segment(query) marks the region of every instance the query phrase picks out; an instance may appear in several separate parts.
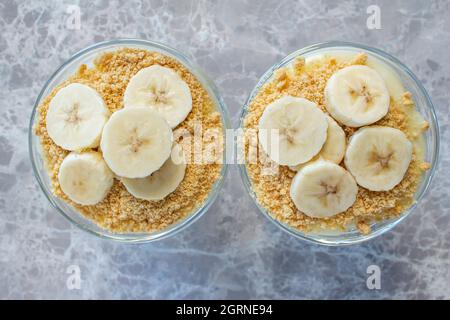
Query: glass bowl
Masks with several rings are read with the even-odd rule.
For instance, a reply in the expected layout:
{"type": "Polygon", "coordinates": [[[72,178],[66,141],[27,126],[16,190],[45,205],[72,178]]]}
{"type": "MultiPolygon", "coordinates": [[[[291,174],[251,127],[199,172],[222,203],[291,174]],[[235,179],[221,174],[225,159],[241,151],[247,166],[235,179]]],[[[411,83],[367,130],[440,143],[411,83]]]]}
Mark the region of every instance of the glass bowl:
{"type": "Polygon", "coordinates": [[[274,72],[281,67],[288,65],[298,56],[302,56],[306,58],[311,58],[319,54],[341,51],[356,53],[365,52],[369,55],[382,61],[392,68],[399,76],[406,90],[411,92],[414,101],[417,109],[424,119],[429,122],[430,127],[425,134],[425,160],[431,164],[431,168],[425,172],[415,195],[415,203],[400,216],[392,219],[371,223],[372,232],[366,235],[360,234],[354,226],[344,232],[330,231],[320,231],[305,233],[277,220],[262,206],[258,202],[250,181],[245,164],[240,164],[240,174],[247,191],[262,213],[271,221],[283,230],[296,237],[314,243],[333,246],[356,244],[376,237],[391,229],[403,220],[412,212],[423,197],[428,189],[436,169],[439,153],[439,130],[435,112],[432,102],[424,87],[418,79],[406,66],[393,56],[378,49],[360,44],[345,42],[326,42],[310,46],[291,53],[264,73],[249,96],[243,108],[240,118],[240,128],[244,127],[243,122],[250,104],[255,96],[266,82],[270,81],[274,72]]]}
{"type": "Polygon", "coordinates": [[[45,84],[36,101],[32,112],[29,127],[29,152],[35,176],[46,197],[59,213],[75,225],[88,232],[103,238],[132,243],[142,243],[164,238],[173,235],[198,219],[207,211],[216,198],[222,186],[227,170],[225,150],[223,156],[223,163],[220,176],[213,186],[208,197],[202,205],[189,215],[183,219],[158,232],[118,233],[111,232],[98,226],[92,221],[86,218],[67,203],[55,196],[51,191],[51,183],[45,167],[39,138],[34,133],[33,128],[38,119],[37,109],[43,99],[59,84],[65,80],[76,71],[82,63],[92,66],[92,62],[99,54],[125,47],[138,48],[161,53],[174,58],[184,65],[202,84],[209,94],[221,115],[222,123],[225,130],[231,127],[228,112],[224,102],[213,82],[195,65],[183,54],[176,50],[159,43],[151,41],[132,39],[119,39],[97,43],[79,51],[57,69],[45,84]]]}

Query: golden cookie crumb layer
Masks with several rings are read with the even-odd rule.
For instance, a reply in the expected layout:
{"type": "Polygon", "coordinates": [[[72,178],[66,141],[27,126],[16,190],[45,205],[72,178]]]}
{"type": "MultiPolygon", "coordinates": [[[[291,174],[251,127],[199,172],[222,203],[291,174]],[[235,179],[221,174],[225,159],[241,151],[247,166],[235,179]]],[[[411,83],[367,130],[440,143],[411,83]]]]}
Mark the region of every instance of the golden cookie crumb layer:
{"type": "MultiPolygon", "coordinates": [[[[429,165],[423,161],[423,153],[421,146],[422,133],[428,126],[426,122],[417,127],[411,112],[413,103],[410,93],[405,93],[399,102],[391,98],[389,112],[385,117],[374,124],[393,127],[402,130],[414,144],[414,152],[412,161],[402,181],[390,191],[384,192],[375,192],[359,187],[356,201],[348,210],[330,218],[315,218],[309,217],[298,210],[289,196],[290,185],[295,172],[284,166],[279,166],[277,170],[271,170],[272,174],[263,174],[268,167],[278,166],[265,156],[259,146],[254,146],[249,138],[245,140],[246,169],[258,202],[276,219],[303,232],[307,232],[327,229],[344,231],[351,225],[356,227],[361,233],[366,234],[370,233],[370,222],[397,217],[413,204],[415,192],[421,179],[423,171],[429,169],[429,165]],[[255,153],[255,147],[260,160],[256,163],[248,160],[250,152],[255,153]]],[[[243,122],[246,135],[250,132],[257,132],[259,120],[267,106],[275,100],[287,95],[305,98],[314,102],[326,113],[324,97],[324,90],[327,82],[333,73],[350,65],[365,65],[367,61],[367,54],[356,54],[353,59],[345,60],[329,57],[325,57],[306,64],[304,58],[297,58],[294,62],[292,68],[284,67],[276,71],[274,77],[262,87],[250,104],[243,122]]],[[[357,128],[342,126],[348,140],[357,128]]],[[[342,161],[341,166],[346,167],[342,161]]]]}
{"type": "MultiPolygon", "coordinates": [[[[115,179],[113,186],[105,199],[96,205],[88,206],[81,206],[71,201],[62,191],[58,183],[57,174],[62,161],[69,152],[55,145],[47,134],[45,120],[50,101],[59,89],[71,83],[83,83],[95,89],[103,98],[111,113],[123,108],[123,94],[130,79],[141,69],[156,64],[173,69],[189,86],[192,96],[192,110],[189,115],[174,131],[178,130],[188,132],[193,135],[195,126],[201,125],[203,132],[209,129],[223,131],[221,117],[208,93],[199,81],[189,70],[176,60],[160,53],[137,49],[125,48],[119,50],[102,54],[94,62],[94,66],[90,68],[83,64],[74,75],[58,86],[46,97],[38,108],[38,121],[35,127],[35,132],[40,138],[44,158],[52,184],[53,193],[71,205],[86,217],[92,220],[100,226],[114,232],[153,232],[161,230],[186,217],[203,204],[211,191],[214,184],[220,176],[222,165],[218,162],[206,164],[189,163],[186,168],[185,177],[176,190],[164,199],[159,201],[147,201],[134,198],[119,180],[115,179]]],[[[194,159],[194,148],[184,148],[184,152],[191,155],[190,159],[194,159]]],[[[176,140],[184,147],[188,145],[182,141],[184,136],[175,134],[176,140]]],[[[203,152],[208,147],[208,143],[202,143],[203,152]]],[[[218,152],[223,152],[223,148],[218,152]]],[[[221,154],[216,157],[221,158],[221,154]]]]}

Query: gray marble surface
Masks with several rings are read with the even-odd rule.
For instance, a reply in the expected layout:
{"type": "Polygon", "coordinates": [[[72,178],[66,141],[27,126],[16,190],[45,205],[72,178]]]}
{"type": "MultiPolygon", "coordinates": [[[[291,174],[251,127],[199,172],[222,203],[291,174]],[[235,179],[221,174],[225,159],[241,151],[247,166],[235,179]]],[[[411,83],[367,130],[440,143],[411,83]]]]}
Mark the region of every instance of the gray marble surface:
{"type": "Polygon", "coordinates": [[[286,1],[282,0],[246,1],[105,1],[34,1],[0,0],[0,197],[0,298],[277,298],[450,298],[450,272],[449,249],[450,205],[448,172],[450,165],[449,139],[450,61],[447,56],[450,45],[450,1],[426,1],[376,1],[286,1]],[[185,52],[216,82],[225,99],[235,124],[241,107],[260,75],[271,65],[290,52],[313,43],[329,40],[345,40],[367,43],[385,50],[401,59],[420,77],[435,103],[440,123],[442,142],[440,168],[429,193],[412,215],[394,230],[373,241],[352,247],[330,248],[307,244],[279,230],[261,215],[244,191],[236,168],[232,168],[223,191],[208,213],[192,226],[169,239],[149,244],[131,246],[98,239],[83,232],[70,224],[48,204],[33,175],[27,149],[28,121],[35,98],[46,80],[59,64],[84,47],[99,41],[121,37],[133,37],[160,41],[185,52]],[[366,8],[373,3],[381,8],[381,30],[368,30],[366,8]],[[368,290],[366,268],[374,264],[381,268],[381,290],[368,290]],[[82,22],[79,30],[67,29],[68,6],[79,5],[82,22]],[[82,280],[80,289],[70,290],[66,284],[70,264],[79,266],[82,280]]]}

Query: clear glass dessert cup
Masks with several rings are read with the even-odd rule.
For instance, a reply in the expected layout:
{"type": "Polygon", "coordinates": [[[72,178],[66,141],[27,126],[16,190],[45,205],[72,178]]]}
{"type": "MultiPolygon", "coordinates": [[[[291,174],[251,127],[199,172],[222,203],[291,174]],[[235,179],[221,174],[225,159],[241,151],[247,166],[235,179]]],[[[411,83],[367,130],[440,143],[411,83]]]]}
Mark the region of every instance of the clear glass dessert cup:
{"type": "Polygon", "coordinates": [[[75,225],[91,234],[108,239],[131,243],[144,243],[168,237],[187,227],[202,216],[212,204],[218,195],[227,172],[226,153],[223,154],[223,162],[219,178],[215,183],[206,200],[189,215],[181,220],[160,231],[155,232],[123,233],[114,233],[100,227],[91,220],[86,218],[74,208],[53,194],[51,190],[51,182],[45,167],[39,137],[35,135],[33,127],[39,119],[37,109],[43,100],[55,87],[77,71],[78,67],[83,63],[91,66],[94,59],[100,54],[126,47],[143,49],[158,52],[174,58],[184,65],[202,84],[209,94],[216,106],[217,110],[221,115],[222,124],[225,130],[231,127],[230,120],[226,106],[214,83],[195,65],[182,53],[165,45],[152,41],[133,39],[118,39],[94,44],[76,53],[56,70],[45,84],[36,101],[32,112],[29,127],[29,152],[35,176],[46,197],[57,211],[75,225]]]}
{"type": "Polygon", "coordinates": [[[242,110],[240,117],[240,127],[244,128],[244,120],[247,114],[248,108],[255,96],[266,82],[270,81],[275,71],[280,68],[290,64],[296,57],[301,56],[307,58],[337,50],[357,54],[363,52],[382,61],[392,68],[398,75],[406,90],[411,92],[416,108],[425,120],[429,122],[429,129],[424,133],[425,147],[425,160],[431,164],[431,168],[424,173],[414,197],[414,204],[399,216],[392,219],[371,223],[372,232],[368,234],[361,234],[354,226],[343,232],[333,231],[317,231],[308,233],[302,232],[276,219],[262,206],[258,202],[249,177],[245,163],[240,165],[240,172],[245,188],[261,212],[271,221],[283,230],[296,237],[310,242],[324,245],[335,246],[356,244],[376,237],[391,229],[411,214],[426,193],[429,187],[435,172],[439,156],[439,148],[440,142],[439,129],[434,107],[430,98],[422,84],[412,71],[397,59],[384,51],[361,44],[346,42],[333,41],[312,45],[294,52],[290,54],[267,70],[262,76],[250,94],[242,110]]]}

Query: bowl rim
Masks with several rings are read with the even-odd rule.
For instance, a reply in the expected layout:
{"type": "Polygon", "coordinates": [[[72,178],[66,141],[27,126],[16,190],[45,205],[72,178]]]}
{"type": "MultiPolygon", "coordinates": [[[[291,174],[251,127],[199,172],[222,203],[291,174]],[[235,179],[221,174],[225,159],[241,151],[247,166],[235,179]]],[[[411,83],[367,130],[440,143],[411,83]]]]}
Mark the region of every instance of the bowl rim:
{"type": "MultiPolygon", "coordinates": [[[[28,132],[28,151],[35,177],[42,191],[47,199],[57,212],[67,219],[72,224],[92,235],[105,239],[111,240],[123,243],[130,243],[135,244],[146,243],[167,238],[176,234],[191,225],[207,212],[210,207],[215,201],[224,184],[228,171],[228,165],[226,161],[226,148],[224,148],[222,165],[219,178],[217,179],[204,202],[191,213],[183,218],[164,229],[156,232],[116,233],[99,226],[93,221],[85,217],[81,213],[77,212],[81,217],[96,225],[100,230],[95,230],[90,227],[75,220],[61,208],[56,202],[56,196],[48,189],[43,181],[35,159],[34,148],[39,146],[34,145],[33,139],[38,138],[33,131],[39,105],[44,97],[45,92],[53,80],[68,66],[75,60],[97,49],[104,48],[106,52],[110,47],[118,46],[113,49],[135,45],[136,46],[148,47],[147,50],[160,52],[175,59],[191,72],[194,74],[197,79],[205,88],[211,96],[217,109],[221,116],[221,120],[225,137],[226,130],[231,128],[231,122],[229,112],[225,102],[214,82],[193,62],[183,53],[176,49],[156,41],[133,38],[118,38],[114,39],[98,42],[88,46],[78,51],[60,65],[45,82],[36,99],[30,117],[28,132]],[[124,234],[131,235],[131,237],[123,237],[124,234]]],[[[74,211],[78,211],[75,208],[71,207],[74,211]]]]}
{"type": "Polygon", "coordinates": [[[421,200],[428,191],[436,171],[440,157],[440,137],[439,126],[434,106],[430,97],[422,83],[412,71],[408,67],[395,57],[388,53],[380,49],[356,42],[342,41],[327,41],[313,44],[297,50],[287,55],[278,62],[274,64],[266,70],[258,80],[248,97],[242,108],[239,119],[239,127],[243,128],[245,116],[246,116],[248,107],[259,90],[272,76],[273,72],[290,61],[295,57],[316,51],[321,49],[346,48],[360,49],[366,52],[381,56],[396,65],[411,78],[425,99],[427,107],[430,112],[430,124],[435,132],[434,151],[432,155],[430,173],[424,182],[424,187],[411,206],[397,218],[386,220],[392,222],[366,235],[361,234],[357,237],[349,239],[341,239],[333,241],[329,241],[312,237],[307,233],[301,232],[274,218],[258,201],[252,187],[250,179],[247,173],[247,168],[245,163],[239,164],[239,170],[241,179],[247,192],[261,213],[273,223],[284,231],[296,238],[300,239],[312,244],[317,244],[327,246],[346,246],[359,244],[377,237],[392,229],[412,213],[421,200]]]}

